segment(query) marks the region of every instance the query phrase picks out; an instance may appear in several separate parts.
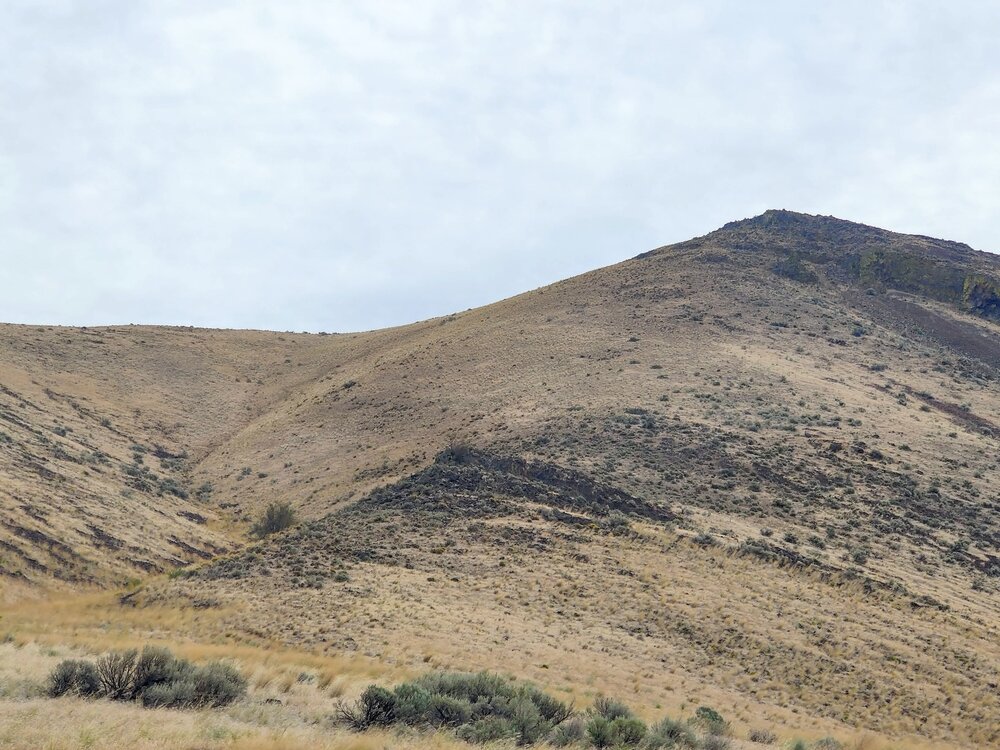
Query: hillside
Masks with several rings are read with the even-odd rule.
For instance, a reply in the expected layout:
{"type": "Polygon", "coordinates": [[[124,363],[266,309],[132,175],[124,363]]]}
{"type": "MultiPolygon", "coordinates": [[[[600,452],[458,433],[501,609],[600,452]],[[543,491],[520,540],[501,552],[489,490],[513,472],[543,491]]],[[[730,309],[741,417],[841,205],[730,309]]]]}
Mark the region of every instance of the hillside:
{"type": "Polygon", "coordinates": [[[771,211],[706,235],[485,307],[381,332],[330,335],[126,327],[95,329],[0,326],[0,562],[7,599],[144,578],[126,604],[217,612],[211,625],[188,623],[187,635],[210,640],[216,632],[325,653],[359,652],[389,664],[502,668],[545,684],[625,693],[651,708],[704,698],[749,725],[764,718],[780,726],[868,729],[887,737],[925,738],[957,747],[1000,743],[1000,586],[1000,258],[954,243],[784,211],[771,211]],[[248,521],[271,500],[290,501],[307,523],[284,534],[247,545],[248,521]],[[169,580],[154,576],[186,565],[169,580]]]}

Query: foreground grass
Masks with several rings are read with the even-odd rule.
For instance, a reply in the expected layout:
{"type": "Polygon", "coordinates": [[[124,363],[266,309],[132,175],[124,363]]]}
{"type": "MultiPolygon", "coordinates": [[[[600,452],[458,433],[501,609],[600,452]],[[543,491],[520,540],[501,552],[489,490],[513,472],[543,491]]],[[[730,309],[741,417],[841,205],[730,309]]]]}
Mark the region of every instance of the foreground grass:
{"type": "Polygon", "coordinates": [[[90,701],[68,698],[55,701],[38,698],[17,702],[0,701],[0,747],[11,750],[153,750],[300,750],[305,747],[320,750],[382,750],[387,747],[405,750],[412,748],[468,749],[469,745],[441,733],[406,736],[394,732],[374,731],[358,734],[332,729],[326,724],[311,724],[280,706],[236,705],[224,711],[186,711],[146,710],[135,704],[90,701]]]}
{"type": "MultiPolygon", "coordinates": [[[[47,600],[24,601],[4,607],[0,624],[0,748],[186,748],[204,750],[219,748],[396,748],[473,748],[449,732],[436,732],[396,726],[356,733],[336,724],[334,712],[339,701],[354,701],[370,684],[392,685],[444,666],[425,659],[422,664],[364,655],[294,649],[224,627],[224,610],[202,611],[193,608],[121,607],[116,596],[106,593],[47,600]],[[46,677],[61,659],[91,658],[110,649],[139,648],[148,643],[170,647],[178,655],[200,663],[217,659],[231,660],[249,680],[248,697],[222,710],[149,710],[137,704],[64,698],[53,700],[42,697],[46,677]]],[[[750,728],[774,728],[782,748],[803,735],[809,742],[834,733],[847,750],[938,750],[956,745],[925,740],[896,740],[874,734],[853,735],[845,728],[832,732],[815,725],[811,733],[755,712],[733,723],[733,749],[766,747],[744,741],[750,728]]],[[[582,711],[596,695],[592,686],[580,680],[556,683],[540,681],[582,711]]],[[[695,707],[651,706],[643,704],[644,691],[628,691],[644,721],[655,722],[665,715],[688,715],[695,707]]]]}
{"type": "MultiPolygon", "coordinates": [[[[303,748],[338,750],[408,750],[414,748],[434,750],[469,750],[474,747],[458,737],[453,728],[434,729],[401,725],[381,726],[366,722],[351,728],[344,725],[343,708],[359,694],[362,674],[333,679],[318,669],[282,663],[275,669],[258,664],[250,674],[250,691],[246,697],[222,709],[175,710],[143,708],[140,702],[71,697],[47,698],[45,677],[61,659],[94,656],[79,648],[9,641],[0,644],[0,748],[15,750],[94,750],[126,748],[141,750],[289,750],[303,748]]],[[[840,736],[842,750],[912,750],[917,745],[888,742],[870,735],[840,736]]],[[[814,742],[799,744],[792,738],[779,736],[771,746],[748,742],[741,730],[718,746],[739,750],[774,748],[815,747],[814,742]]],[[[420,677],[414,684],[435,685],[450,678],[439,672],[420,677]]],[[[578,714],[585,722],[593,716],[593,711],[577,705],[578,714]]],[[[485,744],[494,747],[512,747],[513,738],[485,744]]],[[[582,737],[573,746],[582,748],[592,743],[582,737]]],[[[946,746],[920,743],[921,748],[942,748],[946,746]]],[[[538,747],[552,747],[543,740],[538,747]]],[[[236,661],[245,668],[251,662],[236,661]]]]}
{"type": "MultiPolygon", "coordinates": [[[[342,693],[354,694],[372,678],[373,669],[363,661],[326,659],[296,652],[267,653],[264,649],[234,648],[228,651],[250,680],[250,695],[223,709],[177,710],[143,708],[140,703],[69,697],[51,699],[44,696],[47,675],[61,659],[94,657],[87,648],[13,639],[0,645],[0,748],[15,750],[120,750],[216,750],[287,750],[310,748],[337,750],[376,750],[382,748],[469,748],[466,744],[441,733],[407,736],[394,732],[376,731],[358,734],[336,727],[331,720],[334,702],[342,693]]],[[[220,656],[223,649],[192,643],[184,652],[194,658],[220,656]]]]}

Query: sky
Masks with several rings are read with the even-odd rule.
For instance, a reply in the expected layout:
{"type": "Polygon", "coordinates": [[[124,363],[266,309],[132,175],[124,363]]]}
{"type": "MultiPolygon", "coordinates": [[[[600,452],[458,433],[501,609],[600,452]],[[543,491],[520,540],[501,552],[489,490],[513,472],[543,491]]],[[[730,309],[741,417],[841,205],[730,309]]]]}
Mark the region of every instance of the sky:
{"type": "Polygon", "coordinates": [[[726,222],[778,208],[838,216],[888,228],[956,240],[1000,252],[1000,2],[992,1],[741,1],[393,0],[338,2],[331,0],[2,0],[0,15],[0,321],[82,325],[143,323],[317,331],[364,330],[414,321],[474,307],[713,230],[726,222]]]}

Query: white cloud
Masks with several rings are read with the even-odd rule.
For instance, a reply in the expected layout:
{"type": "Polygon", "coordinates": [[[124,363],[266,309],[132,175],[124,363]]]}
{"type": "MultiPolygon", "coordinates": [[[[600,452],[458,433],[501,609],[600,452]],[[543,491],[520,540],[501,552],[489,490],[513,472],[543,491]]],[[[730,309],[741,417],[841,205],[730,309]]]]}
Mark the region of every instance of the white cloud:
{"type": "Polygon", "coordinates": [[[28,322],[103,323],[137,321],[327,330],[375,327],[462,309],[694,235],[771,206],[825,213],[1000,249],[995,209],[1000,178],[1000,105],[999,8],[987,2],[785,2],[574,3],[567,0],[468,3],[446,0],[366,4],[306,2],[45,2],[21,0],[0,7],[0,253],[9,279],[0,318],[28,322]]]}

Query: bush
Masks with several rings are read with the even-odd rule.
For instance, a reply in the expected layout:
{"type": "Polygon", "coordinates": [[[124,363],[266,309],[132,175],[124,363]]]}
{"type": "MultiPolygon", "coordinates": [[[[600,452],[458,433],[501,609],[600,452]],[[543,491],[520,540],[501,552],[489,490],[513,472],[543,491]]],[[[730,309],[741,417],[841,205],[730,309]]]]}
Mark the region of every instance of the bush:
{"type": "Polygon", "coordinates": [[[176,658],[165,648],[146,646],[140,654],[134,650],[109,653],[99,658],[96,663],[67,660],[58,664],[49,677],[49,695],[56,696],[69,693],[86,696],[102,695],[110,700],[140,700],[143,706],[151,708],[221,707],[229,704],[246,693],[247,681],[234,667],[215,661],[199,668],[186,660],[176,658]]]}
{"type": "Polygon", "coordinates": [[[559,725],[571,716],[573,712],[572,706],[553,697],[533,687],[530,686],[524,689],[524,693],[538,709],[543,719],[555,726],[559,725]]]}
{"type": "Polygon", "coordinates": [[[574,717],[558,725],[549,736],[549,743],[557,747],[564,747],[575,744],[581,744],[587,737],[587,732],[586,725],[580,717],[574,717]]]}
{"type": "Polygon", "coordinates": [[[338,716],[344,724],[357,731],[361,731],[376,726],[388,726],[396,720],[396,696],[384,688],[372,684],[362,694],[357,703],[353,705],[341,704],[338,708],[338,716]]]}
{"type": "Polygon", "coordinates": [[[599,750],[603,748],[609,747],[614,744],[614,733],[611,726],[611,721],[605,717],[600,715],[594,715],[588,722],[586,728],[587,735],[592,745],[599,750]]]}
{"type": "Polygon", "coordinates": [[[431,725],[437,727],[457,727],[469,722],[472,717],[472,708],[468,701],[442,694],[432,695],[429,702],[426,716],[431,725]]]}
{"type": "Polygon", "coordinates": [[[705,706],[699,706],[695,712],[694,723],[701,727],[710,735],[722,735],[727,733],[729,728],[728,724],[719,712],[712,708],[705,706]]]}
{"type": "Polygon", "coordinates": [[[134,649],[125,651],[113,651],[97,659],[96,670],[99,678],[102,694],[112,700],[128,700],[134,697],[134,689],[138,652],[134,649]]]}
{"type": "Polygon", "coordinates": [[[626,718],[622,717],[616,719],[611,722],[611,728],[614,739],[614,745],[621,747],[632,747],[638,745],[645,735],[647,731],[646,725],[640,720],[636,718],[626,718]]]}
{"type": "Polygon", "coordinates": [[[661,748],[697,748],[697,738],[688,725],[681,721],[669,718],[665,718],[650,727],[644,739],[644,746],[650,750],[657,750],[661,748]]]}
{"type": "Polygon", "coordinates": [[[516,737],[518,732],[510,721],[496,716],[488,716],[472,723],[460,727],[457,734],[460,738],[468,742],[481,744],[509,739],[516,737]]]}
{"type": "Polygon", "coordinates": [[[190,679],[180,679],[169,682],[154,684],[146,689],[141,696],[142,705],[147,708],[181,708],[194,706],[197,702],[194,682],[190,679]]]}
{"type": "Polygon", "coordinates": [[[832,737],[825,737],[813,743],[812,750],[841,750],[843,746],[839,741],[832,737]]]}
{"type": "Polygon", "coordinates": [[[251,529],[251,534],[257,537],[264,537],[285,530],[294,524],[296,520],[296,514],[289,502],[272,502],[265,509],[251,529]]]}
{"type": "Polygon", "coordinates": [[[47,693],[51,698],[69,694],[85,697],[95,697],[100,691],[100,680],[94,664],[88,661],[74,660],[64,660],[57,665],[49,675],[47,693]]]}
{"type": "Polygon", "coordinates": [[[404,683],[396,688],[393,694],[395,698],[395,714],[398,721],[411,725],[419,725],[425,722],[432,694],[422,687],[411,683],[404,683]]]}
{"type": "Polygon", "coordinates": [[[191,677],[194,684],[195,698],[195,705],[201,707],[220,707],[228,705],[246,694],[247,680],[231,665],[220,662],[213,662],[194,670],[191,677]]]}
{"type": "Polygon", "coordinates": [[[615,699],[602,696],[598,696],[593,702],[592,712],[611,721],[620,718],[631,718],[633,715],[631,709],[624,703],[615,699]]]}
{"type": "Polygon", "coordinates": [[[704,739],[701,745],[702,750],[729,750],[732,746],[730,740],[724,737],[716,735],[710,735],[704,739]]]}
{"type": "Polygon", "coordinates": [[[170,651],[166,648],[151,646],[146,646],[141,653],[136,664],[132,693],[134,697],[139,697],[148,689],[153,686],[170,680],[177,670],[177,661],[170,651]]]}
{"type": "Polygon", "coordinates": [[[749,741],[760,744],[774,744],[777,740],[776,734],[768,730],[758,729],[754,729],[749,732],[748,737],[749,741]]]}
{"type": "MultiPolygon", "coordinates": [[[[534,744],[553,734],[553,730],[572,715],[572,707],[529,684],[512,682],[499,675],[482,672],[475,674],[438,672],[424,675],[413,681],[396,686],[392,691],[376,686],[370,686],[355,704],[340,704],[336,717],[344,724],[356,730],[396,723],[454,729],[458,736],[471,742],[490,742],[500,739],[513,739],[520,745],[534,744]]],[[[561,735],[568,743],[574,732],[572,728],[561,735]]],[[[583,733],[582,726],[577,729],[580,737],[583,733]]]]}
{"type": "Polygon", "coordinates": [[[538,742],[551,730],[552,724],[544,719],[535,703],[526,696],[520,696],[508,704],[508,711],[510,716],[508,720],[516,731],[517,743],[521,745],[529,745],[538,742]]]}

